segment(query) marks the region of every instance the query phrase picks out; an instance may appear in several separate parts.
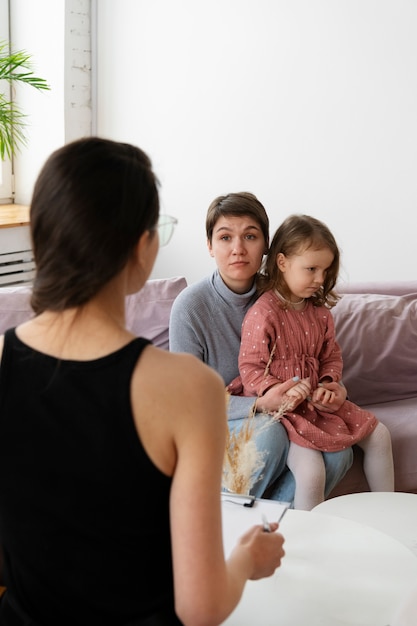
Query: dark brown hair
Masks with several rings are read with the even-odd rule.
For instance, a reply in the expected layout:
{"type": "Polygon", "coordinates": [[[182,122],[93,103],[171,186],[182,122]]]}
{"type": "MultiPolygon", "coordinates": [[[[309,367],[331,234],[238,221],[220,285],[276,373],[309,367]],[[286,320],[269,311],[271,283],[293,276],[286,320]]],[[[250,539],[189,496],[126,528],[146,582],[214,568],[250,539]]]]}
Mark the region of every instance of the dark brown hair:
{"type": "Polygon", "coordinates": [[[36,314],[48,310],[59,311],[84,304],[90,299],[124,267],[142,234],[147,230],[153,230],[157,223],[159,212],[158,182],[152,170],[150,158],[141,150],[129,144],[93,137],[74,141],[57,150],[48,158],[39,175],[35,185],[30,212],[30,226],[36,270],[31,303],[36,314]]]}
{"type": "Polygon", "coordinates": [[[258,290],[260,294],[275,288],[287,299],[291,295],[283,276],[277,265],[277,257],[280,252],[288,258],[310,248],[316,249],[329,248],[333,255],[333,261],[326,273],[324,283],[311,299],[314,305],[332,307],[337,303],[339,296],[333,291],[338,277],[340,262],[340,253],[334,237],[327,226],[322,222],[312,216],[295,214],[290,216],[279,226],[272,240],[268,254],[261,272],[258,278],[258,290]]]}
{"type": "Polygon", "coordinates": [[[269,243],[269,219],[264,207],[254,194],[247,192],[237,192],[219,196],[212,201],[207,211],[206,220],[206,233],[208,241],[212,243],[213,230],[219,218],[227,216],[235,216],[239,217],[246,216],[250,216],[259,224],[265,240],[267,250],[269,243]]]}

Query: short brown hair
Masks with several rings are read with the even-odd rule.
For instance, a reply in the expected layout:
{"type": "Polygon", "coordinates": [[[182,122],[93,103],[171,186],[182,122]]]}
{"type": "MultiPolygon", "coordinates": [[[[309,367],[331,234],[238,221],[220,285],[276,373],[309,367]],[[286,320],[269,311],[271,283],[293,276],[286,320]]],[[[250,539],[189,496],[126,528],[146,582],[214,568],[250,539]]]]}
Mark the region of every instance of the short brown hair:
{"type": "Polygon", "coordinates": [[[268,249],[269,241],[269,219],[264,207],[254,194],[247,192],[237,192],[219,196],[212,201],[207,211],[206,220],[206,233],[208,241],[212,243],[213,230],[219,218],[223,216],[250,216],[258,223],[264,236],[266,247],[268,249]]]}

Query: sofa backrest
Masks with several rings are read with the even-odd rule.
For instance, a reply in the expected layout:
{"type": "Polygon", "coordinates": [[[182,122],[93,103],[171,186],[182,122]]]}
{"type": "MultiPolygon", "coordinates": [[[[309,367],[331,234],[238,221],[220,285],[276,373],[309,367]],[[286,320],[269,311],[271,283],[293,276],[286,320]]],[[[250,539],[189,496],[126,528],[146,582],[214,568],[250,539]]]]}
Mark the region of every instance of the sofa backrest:
{"type": "Polygon", "coordinates": [[[337,285],[337,291],[341,294],[370,294],[391,295],[395,295],[399,296],[417,292],[417,281],[371,281],[367,282],[356,282],[340,284],[337,285]]]}
{"type": "Polygon", "coordinates": [[[126,324],[128,329],[137,336],[141,336],[150,339],[156,346],[169,350],[169,319],[172,305],[176,297],[187,285],[185,277],[175,277],[173,278],[148,280],[142,290],[137,293],[128,296],[126,300],[126,324]]]}
{"type": "Polygon", "coordinates": [[[0,288],[0,334],[2,334],[9,328],[14,327],[28,320],[33,314],[30,304],[31,287],[26,285],[21,285],[17,286],[6,286],[0,288]]]}
{"type": "MultiPolygon", "coordinates": [[[[157,346],[166,349],[170,348],[168,336],[170,311],[175,298],[187,284],[185,277],[172,277],[172,278],[148,280],[140,292],[127,296],[126,301],[126,324],[128,329],[136,335],[148,338],[157,346]]],[[[30,304],[31,287],[27,286],[18,286],[14,287],[0,287],[0,334],[4,333],[6,329],[16,326],[28,320],[33,314],[30,304]]]]}
{"type": "Polygon", "coordinates": [[[358,283],[339,288],[342,298],[332,310],[335,321],[337,339],[341,347],[343,356],[343,380],[348,390],[350,399],[360,405],[364,405],[403,399],[417,396],[417,282],[358,283]]]}

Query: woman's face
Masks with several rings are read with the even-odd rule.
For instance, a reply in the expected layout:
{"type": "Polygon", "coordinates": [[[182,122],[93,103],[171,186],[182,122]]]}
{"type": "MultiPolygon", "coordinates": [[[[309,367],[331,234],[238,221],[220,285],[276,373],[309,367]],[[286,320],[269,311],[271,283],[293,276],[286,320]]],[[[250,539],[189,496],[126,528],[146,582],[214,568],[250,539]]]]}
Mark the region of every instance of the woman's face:
{"type": "Polygon", "coordinates": [[[212,242],[208,241],[208,247],[210,254],[214,258],[224,283],[235,293],[245,293],[251,288],[256,274],[260,268],[263,256],[266,252],[266,243],[259,223],[250,216],[223,216],[218,219],[213,230],[212,242]]]}

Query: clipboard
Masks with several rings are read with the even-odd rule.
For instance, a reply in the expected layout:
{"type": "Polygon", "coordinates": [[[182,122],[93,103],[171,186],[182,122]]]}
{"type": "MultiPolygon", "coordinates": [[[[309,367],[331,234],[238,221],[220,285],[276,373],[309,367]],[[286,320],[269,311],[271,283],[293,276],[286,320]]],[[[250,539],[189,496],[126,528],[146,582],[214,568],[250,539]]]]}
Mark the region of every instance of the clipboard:
{"type": "Polygon", "coordinates": [[[222,502],[230,502],[252,508],[255,502],[256,497],[251,495],[241,494],[225,491],[220,492],[222,502]]]}
{"type": "Polygon", "coordinates": [[[290,502],[261,499],[251,495],[232,493],[234,492],[221,491],[220,494],[222,503],[230,503],[235,504],[255,510],[263,511],[265,508],[270,515],[269,509],[273,510],[273,520],[279,523],[282,519],[287,511],[291,506],[290,502]]]}

